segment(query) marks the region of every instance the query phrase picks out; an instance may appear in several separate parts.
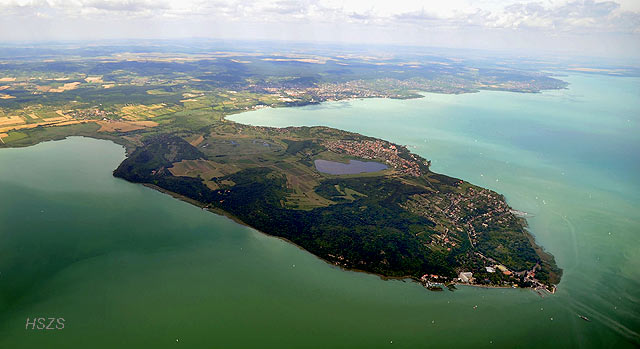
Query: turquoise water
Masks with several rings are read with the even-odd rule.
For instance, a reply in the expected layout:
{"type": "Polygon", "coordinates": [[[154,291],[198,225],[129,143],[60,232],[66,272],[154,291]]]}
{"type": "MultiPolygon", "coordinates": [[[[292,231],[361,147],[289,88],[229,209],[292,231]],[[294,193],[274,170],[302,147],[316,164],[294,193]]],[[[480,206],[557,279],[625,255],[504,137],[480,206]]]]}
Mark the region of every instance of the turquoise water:
{"type": "Polygon", "coordinates": [[[539,243],[556,256],[557,263],[564,269],[564,276],[555,299],[560,300],[568,313],[588,315],[595,322],[575,325],[567,334],[575,345],[603,343],[614,337],[640,343],[640,180],[640,79],[574,75],[564,79],[571,84],[569,89],[538,94],[522,94],[503,92],[485,92],[461,95],[425,94],[425,98],[406,101],[376,99],[335,102],[295,109],[266,109],[234,116],[231,120],[258,125],[283,126],[326,125],[386,139],[409,146],[411,150],[431,160],[433,170],[462,178],[505,194],[509,203],[515,208],[528,212],[530,228],[539,243]],[[582,327],[612,332],[611,336],[581,333],[582,327]]]}
{"type": "Polygon", "coordinates": [[[542,298],[529,290],[462,288],[454,292],[430,292],[412,282],[384,281],[375,276],[338,269],[293,246],[150,189],[112,177],[111,172],[124,158],[124,149],[110,142],[76,137],[26,148],[0,150],[0,348],[174,348],[231,347],[354,348],[456,346],[499,347],[633,347],[638,345],[640,256],[638,174],[639,80],[578,76],[571,76],[571,89],[534,95],[492,92],[455,96],[430,94],[420,100],[360,100],[293,109],[263,110],[233,116],[241,122],[277,125],[328,124],[405,144],[432,161],[433,169],[501,191],[515,208],[529,212],[529,224],[539,243],[553,253],[565,273],[556,295],[542,298]],[[64,317],[64,330],[46,331],[25,330],[26,317],[64,317]],[[578,313],[592,318],[592,323],[579,319],[578,313]]]}

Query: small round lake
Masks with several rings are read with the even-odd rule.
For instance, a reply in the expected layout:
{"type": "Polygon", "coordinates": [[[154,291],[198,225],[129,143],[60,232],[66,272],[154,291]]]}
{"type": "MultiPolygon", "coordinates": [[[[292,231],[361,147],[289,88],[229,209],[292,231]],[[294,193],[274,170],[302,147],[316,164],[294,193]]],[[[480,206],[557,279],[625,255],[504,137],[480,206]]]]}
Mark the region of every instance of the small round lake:
{"type": "Polygon", "coordinates": [[[334,175],[353,174],[375,172],[389,168],[384,164],[372,161],[368,162],[354,160],[350,160],[349,163],[344,163],[326,160],[321,160],[319,159],[314,161],[316,169],[320,172],[334,175]]]}

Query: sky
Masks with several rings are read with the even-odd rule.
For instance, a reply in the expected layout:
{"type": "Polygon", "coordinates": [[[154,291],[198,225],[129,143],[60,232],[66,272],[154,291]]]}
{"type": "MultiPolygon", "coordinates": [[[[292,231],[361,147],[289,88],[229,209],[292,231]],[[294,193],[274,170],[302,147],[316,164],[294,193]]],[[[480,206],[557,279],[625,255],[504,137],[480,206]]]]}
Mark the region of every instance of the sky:
{"type": "Polygon", "coordinates": [[[640,58],[640,0],[617,0],[609,1],[587,0],[438,0],[409,1],[401,0],[211,0],[0,0],[0,41],[102,40],[107,39],[163,39],[196,38],[276,40],[373,44],[393,44],[438,47],[522,51],[609,57],[640,58]]]}

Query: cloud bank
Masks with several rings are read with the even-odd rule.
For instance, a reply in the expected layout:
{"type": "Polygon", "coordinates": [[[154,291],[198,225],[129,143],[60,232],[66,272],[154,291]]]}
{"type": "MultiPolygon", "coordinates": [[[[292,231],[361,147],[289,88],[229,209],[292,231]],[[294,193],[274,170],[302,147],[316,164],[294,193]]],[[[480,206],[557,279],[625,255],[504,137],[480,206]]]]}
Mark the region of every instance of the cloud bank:
{"type": "Polygon", "coordinates": [[[565,50],[588,54],[619,54],[638,55],[640,42],[640,0],[599,1],[593,0],[569,0],[520,1],[506,0],[391,1],[286,0],[273,1],[257,0],[178,0],[0,0],[0,40],[102,39],[109,38],[158,38],[203,37],[254,39],[281,39],[305,41],[325,41],[405,44],[496,49],[523,48],[550,50],[565,50]]]}

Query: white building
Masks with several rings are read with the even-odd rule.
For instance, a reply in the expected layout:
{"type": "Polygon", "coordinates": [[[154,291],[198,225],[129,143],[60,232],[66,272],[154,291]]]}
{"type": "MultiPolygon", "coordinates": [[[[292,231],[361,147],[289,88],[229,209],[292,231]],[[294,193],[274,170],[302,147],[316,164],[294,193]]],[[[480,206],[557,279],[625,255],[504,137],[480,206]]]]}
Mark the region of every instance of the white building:
{"type": "Polygon", "coordinates": [[[469,282],[473,281],[473,276],[472,272],[461,272],[459,275],[460,280],[465,283],[469,283],[469,282]]]}

